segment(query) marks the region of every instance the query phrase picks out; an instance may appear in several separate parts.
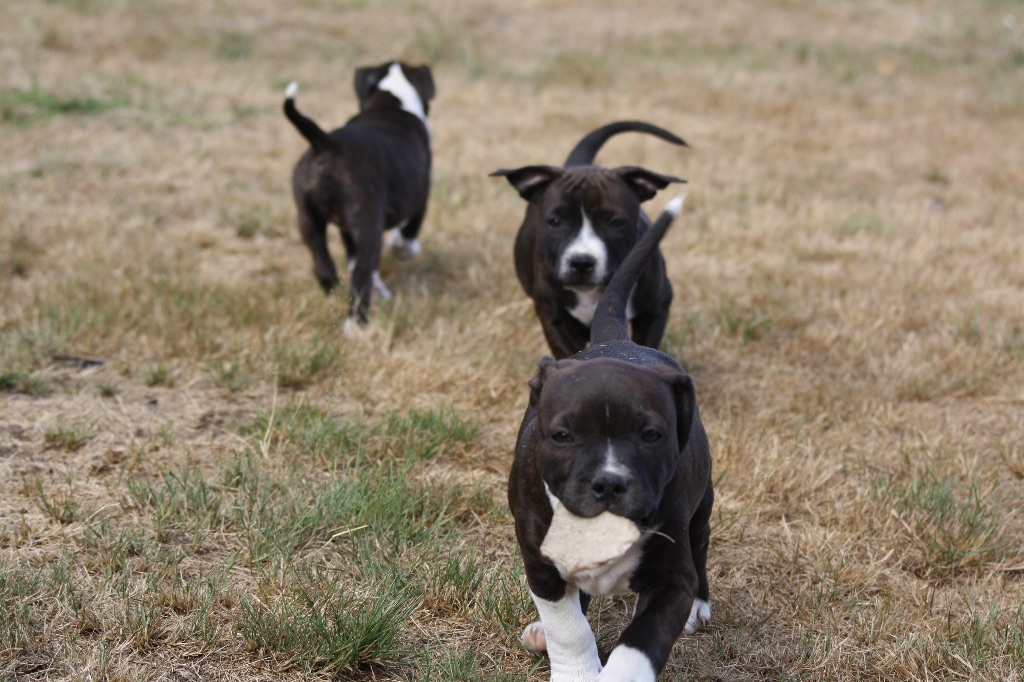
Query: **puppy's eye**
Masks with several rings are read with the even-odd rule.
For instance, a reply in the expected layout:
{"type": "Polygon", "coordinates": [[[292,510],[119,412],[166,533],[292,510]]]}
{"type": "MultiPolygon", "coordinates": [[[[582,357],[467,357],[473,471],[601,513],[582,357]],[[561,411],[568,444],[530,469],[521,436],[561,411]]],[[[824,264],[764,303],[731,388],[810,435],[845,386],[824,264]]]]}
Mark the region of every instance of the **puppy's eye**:
{"type": "Polygon", "coordinates": [[[644,430],[641,435],[641,438],[645,443],[652,444],[660,440],[662,436],[660,432],[652,428],[644,430]]]}
{"type": "Polygon", "coordinates": [[[546,220],[547,225],[552,228],[560,228],[563,223],[562,219],[556,215],[549,215],[546,220]]]}
{"type": "Polygon", "coordinates": [[[626,219],[620,216],[611,217],[607,222],[608,227],[618,230],[626,227],[627,223],[626,219]]]}
{"type": "Polygon", "coordinates": [[[568,444],[572,443],[572,437],[570,433],[564,430],[560,430],[555,432],[551,436],[551,440],[557,444],[568,444]]]}

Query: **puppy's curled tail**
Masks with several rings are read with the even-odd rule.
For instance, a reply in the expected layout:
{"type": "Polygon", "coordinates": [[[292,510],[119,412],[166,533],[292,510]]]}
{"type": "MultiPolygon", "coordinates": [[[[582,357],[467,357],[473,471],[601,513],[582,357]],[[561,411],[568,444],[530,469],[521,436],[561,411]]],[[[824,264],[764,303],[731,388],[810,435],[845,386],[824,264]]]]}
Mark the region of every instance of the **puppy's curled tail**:
{"type": "Polygon", "coordinates": [[[287,118],[309,142],[315,151],[323,151],[331,146],[329,136],[312,120],[300,113],[295,106],[295,101],[299,87],[297,82],[293,81],[286,87],[283,109],[287,118]]]}
{"type": "Polygon", "coordinates": [[[665,207],[664,211],[634,246],[615,273],[598,302],[591,326],[591,345],[618,340],[629,340],[629,326],[626,311],[630,294],[643,268],[652,256],[677,215],[682,211],[686,194],[673,198],[665,207]]]}
{"type": "Polygon", "coordinates": [[[597,153],[606,141],[616,135],[623,132],[640,132],[652,135],[676,145],[688,146],[685,141],[672,133],[655,125],[640,121],[621,121],[607,124],[593,131],[580,140],[569,154],[564,164],[565,167],[585,165],[592,165],[597,153]]]}

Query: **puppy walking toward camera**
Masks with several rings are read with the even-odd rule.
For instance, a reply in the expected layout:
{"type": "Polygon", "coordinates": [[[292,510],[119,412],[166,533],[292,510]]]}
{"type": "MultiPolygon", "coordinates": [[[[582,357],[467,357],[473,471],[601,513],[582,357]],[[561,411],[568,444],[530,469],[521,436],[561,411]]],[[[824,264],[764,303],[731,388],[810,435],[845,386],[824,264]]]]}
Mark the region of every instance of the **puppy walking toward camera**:
{"type": "Polygon", "coordinates": [[[365,324],[374,288],[385,300],[392,296],[378,273],[385,231],[392,230],[389,241],[396,257],[410,258],[420,254],[418,235],[425,215],[430,186],[431,153],[427,114],[436,89],[428,66],[415,67],[398,61],[356,70],[354,82],[361,110],[342,127],[328,134],[295,107],[298,86],[293,81],[285,91],[284,114],[310,143],[310,149],[300,158],[294,170],[292,183],[302,238],[312,253],[315,275],[326,293],[339,284],[338,274],[327,247],[327,225],[331,222],[340,228],[351,278],[349,311],[345,326],[346,335],[355,331],[357,324],[365,324]]]}
{"type": "Polygon", "coordinates": [[[665,663],[676,640],[684,631],[690,635],[711,618],[706,567],[713,496],[710,452],[690,378],[670,356],[629,340],[627,313],[628,298],[637,278],[683,203],[675,199],[623,262],[595,307],[590,348],[564,360],[543,359],[530,385],[530,401],[519,431],[509,482],[508,497],[526,576],[541,620],[525,629],[522,642],[532,651],[549,653],[552,682],[653,682],[665,663]],[[632,621],[621,634],[602,670],[594,636],[585,617],[591,596],[627,592],[638,594],[632,621]]]}
{"type": "MultiPolygon", "coordinates": [[[[608,124],[586,135],[569,154],[563,168],[552,166],[528,166],[513,170],[497,170],[492,175],[505,177],[529,205],[515,241],[514,258],[518,279],[527,295],[531,297],[551,352],[557,358],[568,357],[586,347],[597,301],[621,263],[651,223],[639,206],[670,183],[686,181],[635,167],[608,169],[592,165],[597,151],[611,136],[628,131],[647,133],[677,145],[687,145],[682,139],[659,127],[639,121],[625,121],[608,124]]],[[[632,325],[632,340],[655,349],[660,345],[668,319],[673,294],[661,253],[656,249],[639,274],[629,298],[626,315],[632,325]]]]}

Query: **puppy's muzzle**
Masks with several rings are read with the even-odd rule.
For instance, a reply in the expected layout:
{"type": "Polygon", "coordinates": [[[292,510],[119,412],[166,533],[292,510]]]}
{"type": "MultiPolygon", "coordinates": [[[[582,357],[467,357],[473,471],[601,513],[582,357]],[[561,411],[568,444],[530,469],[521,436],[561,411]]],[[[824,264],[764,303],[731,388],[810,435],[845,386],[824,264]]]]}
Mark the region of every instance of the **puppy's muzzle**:
{"type": "Polygon", "coordinates": [[[619,474],[611,472],[602,472],[593,479],[590,486],[590,495],[598,502],[610,506],[628,493],[630,484],[630,480],[619,474]]]}
{"type": "Polygon", "coordinates": [[[569,271],[570,277],[581,278],[589,278],[594,273],[597,262],[594,256],[587,254],[578,254],[571,257],[568,262],[569,271]]]}

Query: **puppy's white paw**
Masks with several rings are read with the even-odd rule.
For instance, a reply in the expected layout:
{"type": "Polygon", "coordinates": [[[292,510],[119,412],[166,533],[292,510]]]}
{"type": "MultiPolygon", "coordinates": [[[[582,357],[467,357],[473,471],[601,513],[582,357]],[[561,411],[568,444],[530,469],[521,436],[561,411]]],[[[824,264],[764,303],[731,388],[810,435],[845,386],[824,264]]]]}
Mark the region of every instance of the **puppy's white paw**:
{"type": "Polygon", "coordinates": [[[684,629],[686,635],[694,635],[699,628],[711,622],[711,611],[709,602],[699,599],[694,599],[692,606],[691,611],[684,629]]]}
{"type": "Polygon", "coordinates": [[[656,673],[646,653],[625,645],[620,645],[615,647],[609,657],[607,664],[597,678],[597,682],[656,682],[656,673]]]}
{"type": "Polygon", "coordinates": [[[343,327],[343,337],[350,339],[355,339],[362,338],[365,334],[365,328],[358,323],[356,319],[352,317],[347,317],[343,327]]]}
{"type": "MultiPolygon", "coordinates": [[[[392,300],[393,294],[384,282],[379,272],[375,270],[372,275],[372,285],[378,296],[384,300],[392,300]]],[[[348,272],[351,278],[356,266],[356,259],[351,259],[348,263],[348,272]]]]}
{"type": "Polygon", "coordinates": [[[547,643],[544,628],[539,620],[528,625],[524,630],[521,636],[521,641],[525,648],[532,653],[537,654],[541,654],[545,652],[547,648],[547,643]]]}
{"type": "Polygon", "coordinates": [[[389,236],[389,244],[392,249],[393,254],[398,258],[403,259],[410,259],[419,256],[421,252],[421,248],[418,239],[406,240],[396,228],[389,236]]]}
{"type": "Polygon", "coordinates": [[[373,287],[382,300],[392,300],[393,295],[389,288],[385,284],[378,271],[374,271],[373,276],[373,287]]]}

